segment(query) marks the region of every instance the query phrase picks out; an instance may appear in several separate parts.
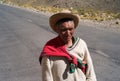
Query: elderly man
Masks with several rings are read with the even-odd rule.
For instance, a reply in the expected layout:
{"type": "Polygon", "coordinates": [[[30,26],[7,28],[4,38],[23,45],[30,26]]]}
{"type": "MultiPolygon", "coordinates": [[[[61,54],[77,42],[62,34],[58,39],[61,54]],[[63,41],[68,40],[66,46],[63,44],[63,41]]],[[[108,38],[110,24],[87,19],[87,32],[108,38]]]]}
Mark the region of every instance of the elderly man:
{"type": "Polygon", "coordinates": [[[40,57],[40,61],[42,69],[42,81],[96,81],[96,76],[95,74],[93,65],[91,57],[86,44],[85,41],[78,37],[74,37],[73,35],[77,26],[78,26],[79,20],[79,16],[76,15],[71,13],[70,11],[65,11],[63,12],[57,13],[51,16],[49,20],[50,22],[50,26],[53,30],[54,31],[58,34],[58,36],[48,41],[44,47],[42,52],[41,53],[40,57]]]}

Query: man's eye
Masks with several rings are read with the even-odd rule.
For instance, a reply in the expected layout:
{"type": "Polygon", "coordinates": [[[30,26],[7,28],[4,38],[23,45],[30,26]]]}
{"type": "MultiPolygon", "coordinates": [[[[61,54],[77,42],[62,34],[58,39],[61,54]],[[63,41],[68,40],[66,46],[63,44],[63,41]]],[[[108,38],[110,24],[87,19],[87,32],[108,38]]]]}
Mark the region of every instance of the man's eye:
{"type": "Polygon", "coordinates": [[[60,31],[66,31],[68,29],[63,29],[60,31]]]}
{"type": "Polygon", "coordinates": [[[74,29],[71,29],[73,28],[69,29],[70,31],[74,29]]]}

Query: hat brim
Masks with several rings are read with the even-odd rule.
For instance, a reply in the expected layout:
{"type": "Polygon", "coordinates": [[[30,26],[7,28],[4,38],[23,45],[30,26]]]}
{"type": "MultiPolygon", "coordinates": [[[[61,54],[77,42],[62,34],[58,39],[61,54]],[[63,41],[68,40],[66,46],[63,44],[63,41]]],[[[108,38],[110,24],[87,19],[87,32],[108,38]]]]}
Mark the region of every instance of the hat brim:
{"type": "Polygon", "coordinates": [[[55,29],[56,25],[55,27],[56,22],[64,18],[69,18],[73,19],[75,24],[75,29],[78,25],[79,21],[79,16],[74,14],[68,13],[59,13],[52,15],[49,19],[49,23],[51,28],[56,32],[56,27],[55,29]]]}

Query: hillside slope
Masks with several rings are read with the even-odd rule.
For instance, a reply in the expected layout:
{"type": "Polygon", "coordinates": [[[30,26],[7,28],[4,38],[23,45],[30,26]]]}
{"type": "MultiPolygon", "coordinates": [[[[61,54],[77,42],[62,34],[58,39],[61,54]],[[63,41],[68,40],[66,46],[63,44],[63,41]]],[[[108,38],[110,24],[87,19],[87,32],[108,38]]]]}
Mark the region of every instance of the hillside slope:
{"type": "Polygon", "coordinates": [[[84,9],[89,9],[100,10],[105,11],[116,12],[120,12],[120,0],[2,0],[8,2],[13,2],[19,4],[17,3],[22,4],[27,4],[38,5],[51,6],[59,8],[70,8],[71,7],[75,8],[79,9],[77,8],[84,9]]]}
{"type": "MultiPolygon", "coordinates": [[[[45,6],[46,4],[49,5],[57,7],[61,7],[70,8],[70,7],[77,8],[92,9],[99,10],[106,10],[114,12],[119,12],[120,10],[120,0],[44,0],[42,4],[44,3],[45,6]]],[[[36,0],[38,1],[40,0],[36,0]]]]}

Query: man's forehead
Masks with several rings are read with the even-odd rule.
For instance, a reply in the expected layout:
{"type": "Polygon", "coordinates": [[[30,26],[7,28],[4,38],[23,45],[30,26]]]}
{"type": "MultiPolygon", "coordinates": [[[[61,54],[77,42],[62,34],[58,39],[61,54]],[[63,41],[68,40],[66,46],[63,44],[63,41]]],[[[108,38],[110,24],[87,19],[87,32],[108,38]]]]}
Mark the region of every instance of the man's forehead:
{"type": "Polygon", "coordinates": [[[74,21],[66,21],[60,24],[62,25],[60,26],[64,25],[62,26],[67,25],[74,25],[74,21]]]}
{"type": "Polygon", "coordinates": [[[67,21],[69,22],[64,22],[59,25],[60,30],[61,29],[68,28],[73,28],[74,26],[74,22],[72,21],[67,21]]]}

